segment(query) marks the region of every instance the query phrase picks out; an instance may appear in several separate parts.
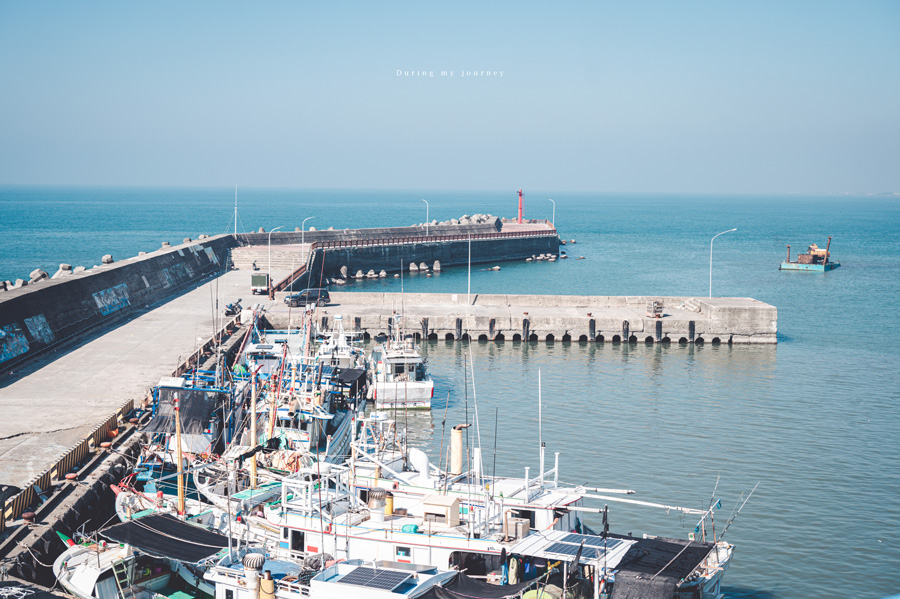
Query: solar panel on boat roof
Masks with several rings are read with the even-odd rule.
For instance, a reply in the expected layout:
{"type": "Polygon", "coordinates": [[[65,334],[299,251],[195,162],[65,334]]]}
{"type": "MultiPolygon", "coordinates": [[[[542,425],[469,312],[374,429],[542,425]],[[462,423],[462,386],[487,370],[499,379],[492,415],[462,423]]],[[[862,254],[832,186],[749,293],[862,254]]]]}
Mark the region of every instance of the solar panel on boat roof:
{"type": "MultiPolygon", "coordinates": [[[[543,550],[548,553],[553,553],[575,557],[580,546],[566,543],[554,543],[543,550]]],[[[581,554],[581,559],[595,559],[601,555],[603,549],[585,546],[581,554]]]]}
{"type": "Polygon", "coordinates": [[[605,543],[603,538],[599,536],[584,535],[573,533],[571,533],[560,539],[559,542],[576,544],[577,545],[584,541],[585,546],[604,547],[611,549],[621,543],[623,541],[616,539],[606,539],[605,543]]]}
{"type": "Polygon", "coordinates": [[[375,569],[369,567],[359,566],[336,582],[339,583],[378,589],[393,590],[411,577],[411,573],[392,570],[375,569]]]}

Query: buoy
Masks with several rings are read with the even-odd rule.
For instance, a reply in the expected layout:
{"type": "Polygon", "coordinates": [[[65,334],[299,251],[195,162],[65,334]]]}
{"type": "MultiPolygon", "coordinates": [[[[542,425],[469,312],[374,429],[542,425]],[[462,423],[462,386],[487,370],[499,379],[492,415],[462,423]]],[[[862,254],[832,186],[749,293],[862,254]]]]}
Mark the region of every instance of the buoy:
{"type": "Polygon", "coordinates": [[[65,475],[65,479],[68,480],[76,480],[78,477],[79,476],[75,473],[68,473],[65,475]]]}
{"type": "Polygon", "coordinates": [[[100,442],[100,447],[106,449],[110,447],[111,447],[111,442],[106,441],[101,443],[100,442]]]}

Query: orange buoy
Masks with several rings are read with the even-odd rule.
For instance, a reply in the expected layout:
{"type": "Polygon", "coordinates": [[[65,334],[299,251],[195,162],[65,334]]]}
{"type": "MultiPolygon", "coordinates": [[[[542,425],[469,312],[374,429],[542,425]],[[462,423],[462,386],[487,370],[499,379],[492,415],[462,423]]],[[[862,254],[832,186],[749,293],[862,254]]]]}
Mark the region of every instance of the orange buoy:
{"type": "Polygon", "coordinates": [[[108,436],[112,438],[116,437],[118,434],[118,429],[116,428],[117,429],[112,429],[108,432],[108,436]]]}
{"type": "Polygon", "coordinates": [[[107,442],[104,442],[100,443],[101,448],[107,448],[111,447],[111,442],[105,441],[107,442]]]}
{"type": "Polygon", "coordinates": [[[79,477],[76,473],[70,472],[65,475],[65,479],[68,480],[75,480],[79,477]]]}

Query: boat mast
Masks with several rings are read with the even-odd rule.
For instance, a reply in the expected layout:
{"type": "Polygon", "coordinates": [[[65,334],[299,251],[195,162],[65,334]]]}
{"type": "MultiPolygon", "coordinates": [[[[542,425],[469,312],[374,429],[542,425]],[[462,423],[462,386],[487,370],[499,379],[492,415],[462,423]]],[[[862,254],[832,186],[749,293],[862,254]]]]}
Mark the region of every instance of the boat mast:
{"type": "Polygon", "coordinates": [[[185,493],[183,473],[182,443],[181,438],[181,428],[178,397],[175,393],[174,398],[175,426],[176,438],[177,481],[178,508],[178,515],[183,517],[185,513],[185,493]]]}
{"type": "Polygon", "coordinates": [[[539,387],[538,391],[539,409],[539,416],[538,420],[539,426],[539,448],[540,470],[540,485],[543,490],[544,479],[545,453],[545,444],[542,437],[542,407],[541,384],[541,372],[539,368],[538,375],[538,381],[539,387]]]}
{"type": "MultiPolygon", "coordinates": [[[[258,444],[257,419],[257,386],[256,373],[251,371],[251,403],[250,430],[252,447],[255,448],[258,444]]],[[[257,459],[255,451],[250,457],[250,483],[251,489],[257,489],[257,459]]]]}

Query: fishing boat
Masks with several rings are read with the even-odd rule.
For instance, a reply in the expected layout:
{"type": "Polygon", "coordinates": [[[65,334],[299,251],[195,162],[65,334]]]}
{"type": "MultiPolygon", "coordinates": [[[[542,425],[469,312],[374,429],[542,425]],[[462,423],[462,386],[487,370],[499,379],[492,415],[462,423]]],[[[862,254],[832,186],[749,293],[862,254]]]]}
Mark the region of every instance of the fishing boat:
{"type": "Polygon", "coordinates": [[[203,574],[211,561],[227,551],[230,542],[226,537],[168,515],[153,515],[142,519],[114,525],[98,532],[105,540],[85,545],[71,542],[69,548],[54,561],[52,570],[60,584],[67,592],[80,599],[119,599],[133,596],[137,599],[212,599],[215,595],[215,586],[203,579],[203,574]]]}
{"type": "Polygon", "coordinates": [[[365,561],[358,559],[336,562],[329,560],[322,564],[324,556],[316,556],[309,562],[272,559],[263,553],[248,552],[240,559],[225,557],[207,572],[206,579],[216,585],[216,599],[244,596],[289,599],[356,599],[360,597],[375,599],[407,599],[431,597],[457,597],[457,595],[444,595],[439,592],[466,591],[466,597],[497,596],[477,594],[478,590],[487,585],[473,580],[455,570],[437,568],[433,566],[386,561],[365,561]]]}
{"type": "Polygon", "coordinates": [[[335,315],[334,320],[334,328],[330,331],[318,335],[319,345],[315,358],[316,362],[323,362],[328,365],[342,369],[357,369],[366,370],[368,365],[365,353],[361,346],[362,342],[362,332],[345,332],[343,325],[343,319],[342,315],[335,315]]]}
{"type": "Polygon", "coordinates": [[[372,383],[372,398],[377,409],[392,408],[430,409],[434,391],[434,383],[427,371],[426,361],[421,355],[411,336],[404,339],[400,328],[396,326],[394,334],[373,350],[370,360],[370,367],[372,383]]]}
{"type": "Polygon", "coordinates": [[[827,244],[825,249],[820,249],[815,243],[809,246],[806,253],[798,254],[797,261],[791,262],[791,246],[787,245],[787,259],[780,266],[780,270],[788,270],[812,272],[826,272],[834,269],[840,266],[840,262],[830,260],[830,244],[832,239],[829,235],[827,244]]]}

